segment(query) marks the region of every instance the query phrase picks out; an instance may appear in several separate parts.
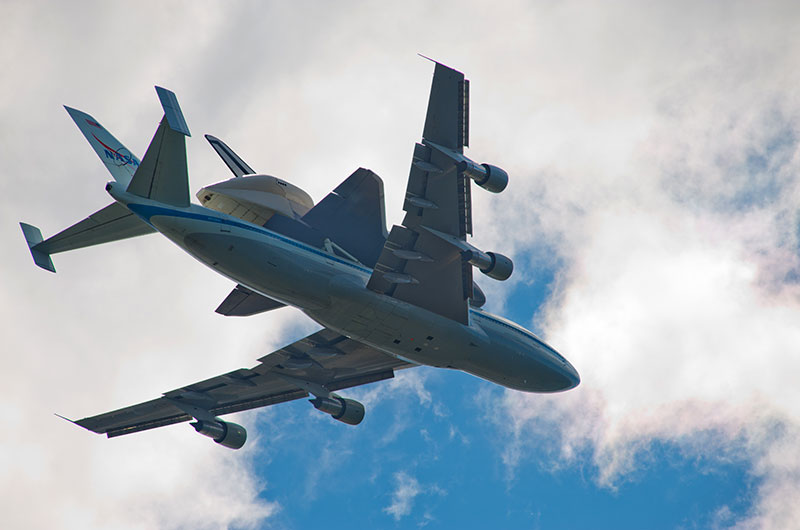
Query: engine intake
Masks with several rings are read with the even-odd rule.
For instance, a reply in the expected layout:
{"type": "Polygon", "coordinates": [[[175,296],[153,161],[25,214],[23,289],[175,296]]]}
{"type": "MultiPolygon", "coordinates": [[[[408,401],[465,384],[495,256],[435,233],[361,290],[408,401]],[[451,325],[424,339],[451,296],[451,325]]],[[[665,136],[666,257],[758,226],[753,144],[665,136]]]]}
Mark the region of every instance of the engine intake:
{"type": "Polygon", "coordinates": [[[489,164],[478,164],[469,159],[461,161],[458,165],[458,170],[472,179],[481,187],[493,193],[498,193],[503,191],[507,186],[509,179],[507,172],[500,168],[489,164]]]}
{"type": "Polygon", "coordinates": [[[191,424],[197,432],[213,439],[216,443],[232,449],[240,449],[246,441],[247,435],[245,428],[235,423],[222,421],[207,421],[199,420],[191,424]]]}
{"type": "Polygon", "coordinates": [[[511,259],[501,254],[490,252],[484,252],[477,250],[469,250],[464,252],[464,259],[473,265],[479,268],[481,272],[494,279],[503,281],[509,278],[513,271],[513,263],[511,259]]]}
{"type": "Polygon", "coordinates": [[[343,398],[334,395],[331,397],[318,397],[310,401],[315,408],[323,412],[330,414],[334,419],[350,425],[357,425],[362,421],[365,415],[365,409],[362,404],[354,400],[343,398]]]}

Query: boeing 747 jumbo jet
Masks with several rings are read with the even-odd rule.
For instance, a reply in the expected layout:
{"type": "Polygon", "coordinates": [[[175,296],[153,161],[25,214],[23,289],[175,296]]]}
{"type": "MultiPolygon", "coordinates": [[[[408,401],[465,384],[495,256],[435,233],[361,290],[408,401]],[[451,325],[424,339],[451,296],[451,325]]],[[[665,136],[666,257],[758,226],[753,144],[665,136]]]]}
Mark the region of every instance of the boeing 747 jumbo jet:
{"type": "Polygon", "coordinates": [[[461,73],[436,62],[422,141],[415,145],[404,202],[405,218],[386,233],[383,181],[368,169],[359,168],[316,205],[306,192],[280,178],[257,173],[218,138],[205,136],[235,177],[199,190],[199,205],[190,203],[185,138],[191,135],[174,93],[161,87],[155,87],[165,114],[141,161],[91,116],[71,108],[66,109],[114,178],[105,188],[114,201],[88,218],[45,240],[37,227],[20,223],[36,265],[55,273],[51,254],[157,232],[215,271],[238,284],[215,311],[226,316],[249,316],[292,304],[325,328],[259,359],[260,363],[170,391],[156,399],[73,422],[87,430],[113,437],[192,420],[194,429],[224,446],[237,450],[247,441],[244,427],[219,418],[223,415],[307,397],[315,408],[342,422],[356,426],[365,417],[364,405],[336,393],[344,389],[392,378],[397,370],[423,365],[461,370],[511,389],[543,393],[569,390],[580,383],[576,370],[558,352],[523,327],[482,310],[486,298],[473,279],[473,266],[492,279],[504,281],[512,274],[513,261],[499,253],[484,252],[466,241],[472,233],[471,181],[494,194],[505,190],[509,175],[497,166],[475,163],[462,153],[469,140],[469,82],[461,73]]]}

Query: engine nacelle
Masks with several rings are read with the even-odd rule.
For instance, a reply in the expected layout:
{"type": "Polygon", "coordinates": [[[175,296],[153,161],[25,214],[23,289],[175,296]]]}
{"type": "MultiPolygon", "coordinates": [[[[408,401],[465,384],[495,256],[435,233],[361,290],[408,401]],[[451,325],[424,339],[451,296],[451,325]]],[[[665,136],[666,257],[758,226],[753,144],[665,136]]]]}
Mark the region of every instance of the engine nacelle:
{"type": "Polygon", "coordinates": [[[509,278],[513,271],[513,263],[511,259],[501,254],[490,252],[484,252],[477,250],[470,250],[463,253],[465,259],[474,266],[478,267],[481,272],[494,279],[503,281],[509,278]]]}
{"type": "Polygon", "coordinates": [[[513,274],[513,262],[511,259],[504,255],[491,252],[486,252],[492,258],[492,266],[487,270],[481,269],[481,271],[490,277],[502,281],[507,279],[513,274]]]}
{"type": "Polygon", "coordinates": [[[509,178],[507,172],[500,168],[489,164],[477,164],[470,160],[464,160],[458,164],[458,170],[474,180],[476,184],[489,191],[494,193],[498,193],[504,190],[508,184],[509,178]]]}
{"type": "Polygon", "coordinates": [[[361,403],[354,400],[343,398],[334,395],[331,397],[318,397],[310,401],[314,407],[323,412],[330,414],[336,420],[352,425],[357,425],[362,421],[365,415],[365,408],[361,403]]]}
{"type": "Polygon", "coordinates": [[[197,432],[213,439],[216,443],[232,449],[239,449],[245,444],[247,436],[246,429],[236,423],[221,421],[207,421],[199,420],[191,424],[197,432]]]}

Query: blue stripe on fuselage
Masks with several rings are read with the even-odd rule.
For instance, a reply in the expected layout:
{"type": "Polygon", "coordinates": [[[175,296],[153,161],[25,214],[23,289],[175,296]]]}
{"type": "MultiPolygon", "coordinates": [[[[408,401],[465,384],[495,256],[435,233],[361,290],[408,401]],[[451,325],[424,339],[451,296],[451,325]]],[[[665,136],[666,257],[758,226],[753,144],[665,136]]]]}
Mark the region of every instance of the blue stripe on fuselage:
{"type": "MultiPolygon", "coordinates": [[[[150,224],[150,218],[158,215],[180,217],[231,226],[251,231],[283,242],[311,253],[347,266],[367,274],[372,274],[373,270],[329,254],[310,246],[251,223],[242,222],[232,217],[221,217],[184,210],[152,205],[131,203],[126,206],[138,216],[150,224]]],[[[483,311],[470,308],[469,313],[488,320],[524,336],[530,339],[555,354],[559,359],[564,360],[561,355],[531,332],[514,326],[483,311]]]]}
{"type": "Polygon", "coordinates": [[[226,225],[248,230],[283,242],[324,258],[329,259],[368,274],[372,274],[372,269],[367,268],[322,251],[293,239],[278,234],[258,225],[239,221],[231,217],[220,217],[179,209],[174,209],[150,205],[138,204],[127,204],[129,209],[149,223],[151,217],[160,215],[186,218],[226,225]]]}

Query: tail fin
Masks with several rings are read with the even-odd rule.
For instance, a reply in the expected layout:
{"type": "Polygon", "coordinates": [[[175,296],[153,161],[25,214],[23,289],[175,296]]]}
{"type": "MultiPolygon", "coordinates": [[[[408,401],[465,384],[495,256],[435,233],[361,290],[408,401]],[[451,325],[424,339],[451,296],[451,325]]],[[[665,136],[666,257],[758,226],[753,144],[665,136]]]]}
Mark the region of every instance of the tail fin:
{"type": "MultiPolygon", "coordinates": [[[[141,162],[91,116],[78,110],[66,107],[68,112],[117,181],[126,186],[130,193],[178,206],[188,206],[189,199],[185,141],[184,137],[190,134],[174,93],[156,86],[165,115],[141,162]]],[[[37,227],[24,223],[19,223],[36,265],[51,272],[55,272],[51,254],[156,232],[153,228],[140,219],[124,206],[115,202],[98,211],[76,224],[45,240],[37,227]]]]}
{"type": "Polygon", "coordinates": [[[237,178],[247,174],[253,174],[256,172],[245,162],[226,144],[221,140],[211,135],[206,134],[205,137],[214,149],[237,178]]]}
{"type": "Polygon", "coordinates": [[[135,172],[126,191],[136,195],[183,208],[189,205],[188,171],[186,154],[185,137],[190,134],[174,93],[161,87],[155,87],[165,114],[138,168],[135,172]]]}
{"type": "Polygon", "coordinates": [[[155,230],[137,217],[119,203],[113,203],[91,215],[82,221],[45,240],[39,229],[34,226],[24,223],[20,224],[36,265],[46,270],[56,272],[50,255],[56,253],[147,234],[155,232],[155,230]]]}
{"type": "Polygon", "coordinates": [[[65,106],[65,108],[76,124],[105,165],[115,180],[124,186],[128,186],[140,163],[139,159],[110,133],[92,116],[79,110],[65,106]]]}

